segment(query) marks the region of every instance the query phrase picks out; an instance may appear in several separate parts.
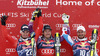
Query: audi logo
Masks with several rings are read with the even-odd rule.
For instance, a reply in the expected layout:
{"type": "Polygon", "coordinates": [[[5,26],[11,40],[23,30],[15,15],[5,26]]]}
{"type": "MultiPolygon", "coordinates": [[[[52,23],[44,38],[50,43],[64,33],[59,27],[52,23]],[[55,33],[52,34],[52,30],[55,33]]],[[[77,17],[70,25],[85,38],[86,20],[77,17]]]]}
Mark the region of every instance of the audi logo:
{"type": "Polygon", "coordinates": [[[52,49],[45,49],[41,50],[42,54],[54,54],[54,50],[52,49]]]}
{"type": "Polygon", "coordinates": [[[61,51],[59,52],[65,53],[67,51],[65,50],[67,49],[63,48],[59,50],[61,51]]]}
{"type": "Polygon", "coordinates": [[[56,27],[63,27],[63,24],[56,24],[56,27]]]}
{"type": "Polygon", "coordinates": [[[80,24],[73,24],[72,26],[74,31],[75,30],[76,30],[78,26],[83,26],[80,24]]]}
{"type": "Polygon", "coordinates": [[[97,49],[97,53],[99,53],[99,49],[97,49]]]}
{"type": "MultiPolygon", "coordinates": [[[[99,40],[99,36],[97,36],[97,40],[99,40]]],[[[90,35],[89,40],[91,40],[91,36],[90,35]]]]}
{"type": "Polygon", "coordinates": [[[13,48],[6,48],[5,51],[8,52],[15,52],[17,50],[13,48]]]}
{"type": "Polygon", "coordinates": [[[73,40],[77,40],[77,36],[73,36],[72,39],[73,40]]]}
{"type": "Polygon", "coordinates": [[[6,24],[6,27],[16,27],[16,24],[14,23],[10,23],[6,24]]]}

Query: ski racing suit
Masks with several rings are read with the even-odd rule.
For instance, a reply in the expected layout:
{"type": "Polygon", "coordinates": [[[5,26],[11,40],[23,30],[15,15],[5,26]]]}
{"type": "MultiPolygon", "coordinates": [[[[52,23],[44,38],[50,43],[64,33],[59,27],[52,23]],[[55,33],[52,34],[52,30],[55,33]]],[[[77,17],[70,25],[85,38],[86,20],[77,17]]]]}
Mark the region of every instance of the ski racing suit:
{"type": "MultiPolygon", "coordinates": [[[[29,37],[30,38],[24,39],[21,36],[20,39],[18,40],[18,44],[17,44],[17,51],[19,56],[32,56],[32,52],[33,51],[31,46],[31,37],[29,37]]],[[[35,41],[37,38],[36,37],[38,37],[41,32],[42,29],[43,27],[42,17],[41,16],[38,19],[39,21],[38,27],[36,31],[35,41]],[[37,35],[38,35],[38,36],[37,35]]],[[[28,26],[29,26],[30,34],[32,34],[34,31],[33,31],[33,21],[31,19],[28,26]]]]}
{"type": "MultiPolygon", "coordinates": [[[[41,35],[38,39],[37,44],[38,51],[37,52],[38,55],[36,56],[55,56],[55,38],[51,36],[47,41],[43,35],[41,38],[41,35]]],[[[64,40],[63,36],[60,36],[60,42],[64,40]]],[[[66,29],[66,33],[70,34],[69,31],[69,29],[66,29]]]]}
{"type": "MultiPolygon", "coordinates": [[[[1,27],[1,30],[2,30],[1,33],[2,33],[2,37],[5,38],[12,44],[12,46],[15,48],[17,47],[17,51],[19,56],[21,56],[21,55],[25,55],[25,53],[24,52],[26,52],[25,49],[27,49],[30,48],[30,46],[25,46],[30,44],[30,40],[31,38],[30,37],[24,40],[28,40],[25,42],[23,41],[24,39],[23,39],[20,37],[20,39],[18,40],[18,39],[13,37],[7,33],[6,26],[0,24],[1,27]],[[21,52],[23,52],[21,53],[21,52]]],[[[36,35],[35,35],[35,39],[37,39],[42,31],[42,28],[43,28],[43,21],[42,21],[42,17],[41,16],[39,16],[38,21],[39,23],[38,23],[38,26],[35,32],[36,35]]],[[[33,21],[31,21],[29,22],[29,25],[28,25],[30,29],[30,34],[33,32],[34,32],[32,29],[33,21]]],[[[30,51],[29,51],[30,52],[30,51]]],[[[27,53],[28,53],[28,52],[27,53]]]]}
{"type": "MultiPolygon", "coordinates": [[[[91,44],[90,46],[90,41],[88,41],[86,37],[82,39],[77,38],[79,39],[78,40],[74,40],[74,42],[68,34],[63,34],[64,39],[72,46],[73,50],[73,56],[90,56],[90,50],[91,44]]],[[[97,53],[96,56],[98,56],[97,53]]]]}

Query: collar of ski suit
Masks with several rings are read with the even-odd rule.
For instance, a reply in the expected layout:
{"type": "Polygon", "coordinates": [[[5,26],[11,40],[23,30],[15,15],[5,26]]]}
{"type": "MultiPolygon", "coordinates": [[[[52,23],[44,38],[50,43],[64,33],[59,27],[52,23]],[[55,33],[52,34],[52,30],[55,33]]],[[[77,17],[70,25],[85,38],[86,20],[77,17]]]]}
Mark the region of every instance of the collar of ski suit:
{"type": "Polygon", "coordinates": [[[87,41],[87,40],[86,36],[85,38],[81,39],[78,38],[78,41],[82,42],[87,41]]]}
{"type": "Polygon", "coordinates": [[[21,37],[19,38],[23,41],[27,41],[28,39],[29,38],[24,39],[21,37]]]}
{"type": "MultiPolygon", "coordinates": [[[[53,39],[52,35],[48,40],[53,40],[53,39]]],[[[46,40],[46,38],[44,37],[41,39],[46,40]]]]}

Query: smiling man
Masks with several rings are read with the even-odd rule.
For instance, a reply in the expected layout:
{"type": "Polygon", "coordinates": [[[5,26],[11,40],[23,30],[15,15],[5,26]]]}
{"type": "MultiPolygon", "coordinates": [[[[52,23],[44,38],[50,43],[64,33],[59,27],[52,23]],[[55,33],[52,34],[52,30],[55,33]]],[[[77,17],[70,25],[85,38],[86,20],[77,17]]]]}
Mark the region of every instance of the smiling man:
{"type": "MultiPolygon", "coordinates": [[[[86,35],[85,37],[86,33],[86,28],[85,30],[84,26],[81,26],[77,27],[77,33],[78,39],[73,41],[70,41],[71,37],[69,35],[65,34],[63,34],[63,36],[68,43],[72,46],[73,50],[73,56],[90,56],[90,52],[91,46],[90,44],[92,43],[88,40],[87,39],[86,35]]],[[[96,56],[98,56],[97,53],[96,51],[96,56]]]]}

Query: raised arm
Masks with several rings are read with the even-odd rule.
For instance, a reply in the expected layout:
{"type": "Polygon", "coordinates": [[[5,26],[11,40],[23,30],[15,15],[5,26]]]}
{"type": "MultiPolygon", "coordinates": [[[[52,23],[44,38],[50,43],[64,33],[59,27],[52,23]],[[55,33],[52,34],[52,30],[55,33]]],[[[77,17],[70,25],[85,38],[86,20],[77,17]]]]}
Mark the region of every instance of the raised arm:
{"type": "Polygon", "coordinates": [[[61,41],[65,39],[68,43],[72,46],[74,43],[70,36],[68,35],[70,35],[70,31],[69,22],[69,15],[64,14],[63,13],[62,18],[64,22],[62,30],[62,34],[61,41]]]}
{"type": "Polygon", "coordinates": [[[33,29],[33,24],[34,20],[31,19],[29,22],[28,27],[29,25],[30,34],[35,31],[33,29]]]}
{"type": "Polygon", "coordinates": [[[38,26],[35,32],[36,34],[35,39],[37,43],[37,41],[39,36],[42,32],[43,24],[42,16],[41,9],[39,9],[39,13],[37,14],[38,20],[38,26]]]}
{"type": "Polygon", "coordinates": [[[7,33],[6,27],[6,23],[7,17],[6,15],[4,16],[2,16],[1,21],[1,25],[0,23],[1,28],[2,36],[6,38],[8,41],[9,39],[9,41],[12,45],[12,46],[16,47],[17,45],[17,43],[18,39],[13,37],[7,33]]]}
{"type": "MultiPolygon", "coordinates": [[[[36,30],[35,31],[35,40],[37,43],[37,40],[40,34],[42,33],[43,23],[41,12],[41,9],[38,8],[33,12],[32,17],[30,21],[28,27],[29,25],[30,31],[30,33],[34,32],[33,29],[33,20],[34,22],[36,15],[38,18],[38,25],[36,30]]],[[[32,35],[32,34],[31,33],[31,35],[32,35]]]]}
{"type": "Polygon", "coordinates": [[[63,14],[62,17],[62,19],[64,22],[62,29],[62,33],[60,40],[61,41],[65,40],[64,39],[63,35],[62,37],[63,34],[67,34],[70,35],[70,31],[69,22],[69,15],[63,14]]]}

